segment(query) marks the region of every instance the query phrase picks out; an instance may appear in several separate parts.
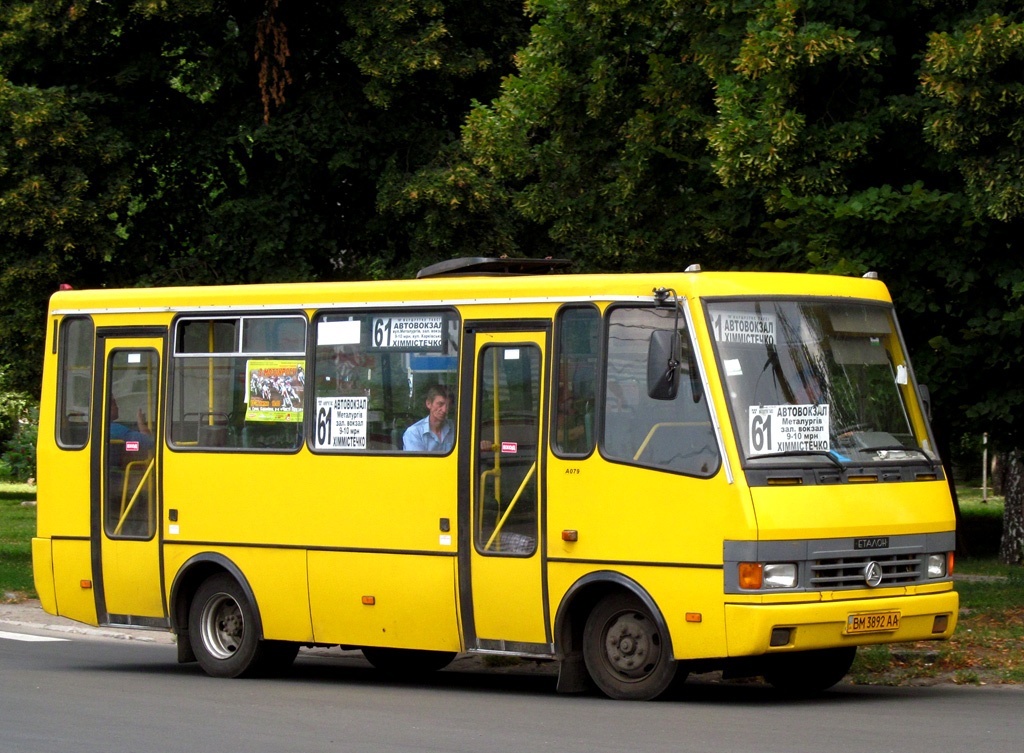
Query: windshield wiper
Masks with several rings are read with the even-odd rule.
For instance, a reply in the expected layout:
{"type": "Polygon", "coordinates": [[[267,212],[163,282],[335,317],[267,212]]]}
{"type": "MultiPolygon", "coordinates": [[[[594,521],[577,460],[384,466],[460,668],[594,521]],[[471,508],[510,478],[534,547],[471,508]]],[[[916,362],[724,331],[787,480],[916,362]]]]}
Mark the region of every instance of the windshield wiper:
{"type": "Polygon", "coordinates": [[[856,448],[857,451],[865,453],[872,452],[892,451],[913,452],[919,453],[933,471],[935,467],[935,461],[923,450],[919,448],[902,446],[904,445],[892,445],[861,447],[856,448]]]}
{"type": "Polygon", "coordinates": [[[757,454],[752,456],[748,455],[746,460],[755,460],[763,458],[783,457],[812,456],[816,456],[825,457],[842,470],[844,467],[842,461],[832,451],[812,450],[790,450],[788,451],[783,451],[757,454]]]}

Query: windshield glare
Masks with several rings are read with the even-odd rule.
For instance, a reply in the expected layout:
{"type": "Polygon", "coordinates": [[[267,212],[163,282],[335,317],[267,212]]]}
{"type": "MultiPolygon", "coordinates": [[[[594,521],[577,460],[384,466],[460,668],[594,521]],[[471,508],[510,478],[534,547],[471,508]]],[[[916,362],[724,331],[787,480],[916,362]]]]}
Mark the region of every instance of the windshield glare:
{"type": "Polygon", "coordinates": [[[804,453],[830,455],[830,461],[859,463],[907,461],[926,462],[934,457],[889,306],[815,300],[744,300],[709,303],[708,312],[719,365],[728,395],[735,432],[747,461],[762,461],[804,453]]]}

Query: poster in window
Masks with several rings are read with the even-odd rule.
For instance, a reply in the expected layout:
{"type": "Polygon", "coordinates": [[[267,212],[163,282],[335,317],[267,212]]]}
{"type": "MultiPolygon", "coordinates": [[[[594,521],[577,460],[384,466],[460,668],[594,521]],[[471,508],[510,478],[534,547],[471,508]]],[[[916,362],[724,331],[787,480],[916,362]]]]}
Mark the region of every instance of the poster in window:
{"type": "Polygon", "coordinates": [[[253,422],[278,422],[301,423],[303,418],[303,404],[305,373],[303,360],[248,360],[246,366],[246,374],[248,383],[246,421],[253,422]]]}

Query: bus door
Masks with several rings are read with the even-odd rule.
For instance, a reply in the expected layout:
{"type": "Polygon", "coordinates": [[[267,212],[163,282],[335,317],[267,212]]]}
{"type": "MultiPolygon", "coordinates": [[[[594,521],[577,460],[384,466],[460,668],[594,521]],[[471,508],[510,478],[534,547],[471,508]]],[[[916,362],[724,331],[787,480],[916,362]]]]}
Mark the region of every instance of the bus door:
{"type": "Polygon", "coordinates": [[[546,361],[551,330],[525,329],[532,322],[522,322],[518,331],[496,331],[493,322],[476,329],[467,321],[460,420],[460,584],[464,638],[468,649],[551,654],[551,639],[546,598],[543,510],[544,447],[546,434],[546,361]]]}
{"type": "Polygon", "coordinates": [[[94,581],[98,618],[101,623],[167,626],[161,583],[160,522],[160,438],[162,361],[166,334],[164,328],[105,329],[97,332],[96,365],[96,411],[94,426],[102,426],[102,441],[94,444],[92,456],[92,505],[91,528],[94,581]]]}

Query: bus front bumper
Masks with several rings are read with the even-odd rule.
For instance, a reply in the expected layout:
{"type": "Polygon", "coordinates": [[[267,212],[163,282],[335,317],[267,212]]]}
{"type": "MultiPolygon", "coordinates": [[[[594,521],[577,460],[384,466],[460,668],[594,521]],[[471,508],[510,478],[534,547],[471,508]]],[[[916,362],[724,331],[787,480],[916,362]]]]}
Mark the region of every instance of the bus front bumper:
{"type": "Polygon", "coordinates": [[[769,653],[829,648],[854,645],[948,639],[956,627],[959,599],[955,590],[941,593],[841,601],[794,604],[725,604],[728,652],[730,656],[755,656],[769,653]]]}

